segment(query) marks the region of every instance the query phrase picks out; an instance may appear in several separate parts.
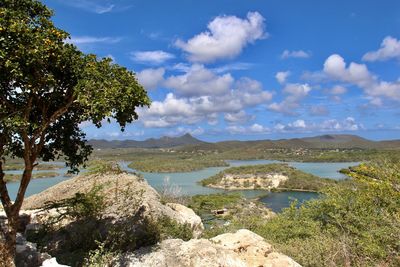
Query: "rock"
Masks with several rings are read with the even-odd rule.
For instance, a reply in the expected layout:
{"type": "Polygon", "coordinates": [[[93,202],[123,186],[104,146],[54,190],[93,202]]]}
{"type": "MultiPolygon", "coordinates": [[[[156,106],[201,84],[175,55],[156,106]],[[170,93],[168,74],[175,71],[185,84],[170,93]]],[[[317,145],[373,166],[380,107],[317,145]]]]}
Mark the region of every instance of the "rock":
{"type": "Polygon", "coordinates": [[[42,267],[70,267],[70,266],[58,264],[57,260],[55,259],[57,258],[53,258],[45,260],[41,266],[42,267]]]}
{"type": "Polygon", "coordinates": [[[218,267],[222,266],[237,267],[257,267],[261,266],[268,267],[302,267],[289,257],[280,253],[274,251],[271,245],[264,241],[263,238],[248,230],[243,229],[233,233],[223,234],[215,237],[209,240],[205,239],[193,239],[186,242],[179,239],[171,239],[162,241],[159,245],[147,248],[140,249],[130,254],[124,254],[115,260],[115,266],[140,267],[150,266],[169,267],[218,267]]]}
{"type": "Polygon", "coordinates": [[[16,262],[15,262],[17,267],[23,267],[40,266],[44,260],[51,258],[51,256],[46,253],[40,253],[37,249],[37,244],[26,241],[25,237],[23,236],[19,233],[17,233],[16,242],[17,240],[16,249],[16,262]]]}
{"type": "MultiPolygon", "coordinates": [[[[160,196],[155,189],[150,186],[145,180],[135,175],[124,173],[119,174],[103,174],[83,175],[75,177],[60,183],[38,194],[32,196],[26,199],[23,206],[24,209],[39,209],[44,206],[47,201],[58,201],[63,199],[72,197],[77,193],[84,193],[90,191],[95,185],[102,186],[102,193],[106,198],[107,204],[102,216],[117,219],[121,215],[121,211],[125,214],[134,214],[139,206],[143,207],[144,215],[156,220],[162,216],[167,216],[182,224],[187,223],[191,225],[195,237],[199,236],[204,228],[200,218],[190,209],[182,205],[170,203],[167,205],[162,204],[160,200],[160,196]]],[[[32,221],[34,222],[40,221],[41,216],[36,212],[34,216],[39,217],[32,221]]]]}
{"type": "Polygon", "coordinates": [[[178,222],[179,223],[184,224],[186,223],[190,225],[193,232],[193,234],[194,238],[198,238],[201,234],[203,232],[204,228],[201,218],[197,215],[195,213],[193,210],[183,205],[175,203],[167,203],[166,206],[172,209],[172,213],[166,215],[172,218],[178,222]]]}

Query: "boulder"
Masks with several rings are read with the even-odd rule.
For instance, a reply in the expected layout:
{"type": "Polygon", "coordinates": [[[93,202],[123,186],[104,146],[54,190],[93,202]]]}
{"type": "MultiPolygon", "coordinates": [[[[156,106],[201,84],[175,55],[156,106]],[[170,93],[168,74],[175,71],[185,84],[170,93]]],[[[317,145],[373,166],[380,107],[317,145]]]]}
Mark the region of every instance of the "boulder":
{"type": "Polygon", "coordinates": [[[172,211],[167,214],[166,215],[170,217],[179,223],[184,224],[186,224],[185,223],[190,225],[193,232],[193,236],[194,238],[198,238],[201,234],[203,232],[204,228],[201,218],[191,209],[183,205],[176,203],[167,203],[166,206],[170,208],[172,211]]]}
{"type": "Polygon", "coordinates": [[[271,267],[302,267],[289,257],[280,253],[274,251],[271,245],[264,241],[263,238],[248,230],[243,229],[233,233],[223,234],[211,239],[193,239],[186,242],[179,239],[170,239],[162,241],[159,245],[140,249],[135,252],[119,256],[115,261],[115,266],[140,267],[150,266],[167,267],[218,267],[222,266],[237,267],[258,266],[271,267]]]}
{"type": "Polygon", "coordinates": [[[41,266],[42,267],[70,267],[70,266],[58,264],[57,260],[55,259],[57,258],[53,258],[45,260],[41,266]]]}
{"type": "MultiPolygon", "coordinates": [[[[102,216],[117,219],[120,215],[134,214],[140,206],[144,212],[143,215],[149,217],[155,220],[163,216],[167,216],[182,224],[189,224],[192,228],[194,237],[198,237],[204,228],[200,218],[190,209],[182,205],[174,203],[162,204],[158,192],[153,188],[142,178],[132,174],[124,173],[118,174],[102,174],[84,175],[78,176],[62,182],[40,193],[27,198],[24,203],[23,208],[28,210],[42,208],[46,202],[53,201],[59,201],[63,199],[72,197],[77,193],[84,193],[88,192],[95,186],[102,186],[102,193],[106,198],[107,204],[102,216]]],[[[42,220],[43,216],[38,216],[39,211],[31,212],[31,217],[38,217],[31,222],[36,222],[42,220]]]]}

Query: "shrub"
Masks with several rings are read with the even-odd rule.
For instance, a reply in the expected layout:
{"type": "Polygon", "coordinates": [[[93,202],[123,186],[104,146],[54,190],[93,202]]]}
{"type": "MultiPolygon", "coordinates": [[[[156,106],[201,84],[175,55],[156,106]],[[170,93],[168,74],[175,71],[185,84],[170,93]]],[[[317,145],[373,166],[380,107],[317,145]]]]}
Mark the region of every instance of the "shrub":
{"type": "Polygon", "coordinates": [[[399,241],[400,233],[400,163],[379,162],[379,163],[367,165],[363,164],[356,168],[350,169],[349,173],[355,180],[352,185],[333,187],[324,191],[324,197],[304,204],[298,209],[294,205],[275,218],[258,229],[258,233],[265,237],[285,253],[292,257],[304,266],[400,266],[400,245],[399,241]]]}

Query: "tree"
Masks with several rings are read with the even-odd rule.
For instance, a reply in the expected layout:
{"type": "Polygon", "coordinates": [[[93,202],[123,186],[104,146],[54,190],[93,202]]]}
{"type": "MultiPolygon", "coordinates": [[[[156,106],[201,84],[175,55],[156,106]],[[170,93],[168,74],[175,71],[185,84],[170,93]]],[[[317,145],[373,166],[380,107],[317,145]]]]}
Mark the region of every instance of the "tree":
{"type": "Polygon", "coordinates": [[[65,41],[69,38],[68,33],[55,27],[51,20],[52,12],[44,5],[36,0],[1,0],[0,5],[0,176],[0,191],[1,201],[8,220],[8,228],[2,230],[8,253],[8,259],[12,260],[15,253],[15,240],[20,211],[27,187],[31,179],[33,168],[37,165],[39,160],[48,161],[62,157],[73,173],[78,171],[78,166],[86,161],[92,149],[86,142],[85,135],[79,127],[81,122],[92,121],[97,127],[101,127],[104,120],[115,120],[123,131],[126,124],[138,119],[136,108],[150,105],[150,101],[145,90],[137,81],[133,72],[113,63],[111,59],[99,59],[94,55],[82,53],[73,45],[65,41]],[[24,169],[16,199],[13,203],[8,193],[3,170],[6,157],[22,158],[24,162],[24,169]]]}

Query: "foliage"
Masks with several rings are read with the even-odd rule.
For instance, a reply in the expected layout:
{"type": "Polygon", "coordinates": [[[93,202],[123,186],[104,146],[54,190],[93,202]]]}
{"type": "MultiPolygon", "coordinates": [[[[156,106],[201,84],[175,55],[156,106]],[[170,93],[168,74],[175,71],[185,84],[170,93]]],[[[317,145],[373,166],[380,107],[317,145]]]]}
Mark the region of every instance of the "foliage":
{"type": "Polygon", "coordinates": [[[380,162],[368,165],[364,164],[350,170],[350,174],[355,180],[353,186],[337,187],[326,189],[325,196],[321,199],[311,201],[299,208],[294,205],[262,227],[258,229],[259,233],[279,247],[283,252],[288,254],[305,266],[341,266],[345,265],[358,266],[398,266],[400,262],[400,245],[399,241],[400,233],[400,163],[380,162]],[[303,246],[307,248],[298,250],[303,246]]]}
{"type": "Polygon", "coordinates": [[[90,161],[88,165],[88,174],[105,174],[109,173],[118,174],[123,172],[119,165],[116,161],[115,161],[95,160],[91,161],[90,161]]]}
{"type": "Polygon", "coordinates": [[[347,173],[354,179],[343,184],[339,184],[324,189],[322,197],[305,203],[299,207],[297,202],[293,202],[291,206],[276,216],[269,219],[263,218],[257,210],[250,211],[246,214],[234,213],[225,224],[212,223],[210,228],[205,230],[205,237],[211,237],[226,232],[232,232],[241,228],[246,228],[264,237],[281,252],[288,255],[304,266],[400,266],[400,162],[393,160],[387,160],[352,167],[347,173]]]}
{"type": "Polygon", "coordinates": [[[56,209],[59,214],[58,218],[54,218],[56,222],[60,221],[65,218],[68,218],[74,220],[99,219],[101,219],[102,213],[106,207],[106,203],[105,196],[100,192],[104,189],[102,185],[95,185],[86,193],[76,193],[74,197],[69,198],[58,201],[47,202],[42,209],[45,210],[49,210],[56,209]]]}
{"type": "MultiPolygon", "coordinates": [[[[32,174],[32,178],[34,179],[45,178],[55,177],[60,175],[59,173],[55,172],[40,172],[32,174]]],[[[5,174],[4,179],[7,182],[15,182],[21,180],[21,175],[17,174],[5,174]]]]}
{"type": "Polygon", "coordinates": [[[186,206],[188,203],[189,196],[185,196],[182,192],[182,188],[178,186],[170,183],[170,177],[165,175],[164,179],[163,186],[160,192],[159,191],[160,197],[160,201],[162,204],[171,203],[178,203],[186,206]]]}
{"type": "Polygon", "coordinates": [[[211,210],[215,210],[235,206],[242,200],[242,196],[238,193],[234,194],[225,194],[219,193],[221,194],[198,195],[192,197],[190,202],[189,207],[194,210],[195,213],[201,215],[206,214],[210,214],[211,210]]]}
{"type": "Polygon", "coordinates": [[[118,254],[116,253],[106,249],[104,245],[104,244],[99,243],[98,248],[94,250],[90,251],[88,255],[84,260],[83,266],[94,267],[105,267],[112,266],[114,257],[118,254]]]}
{"type": "Polygon", "coordinates": [[[112,197],[105,193],[107,184],[95,185],[86,193],[78,193],[74,197],[55,202],[47,203],[44,209],[48,210],[56,208],[59,214],[48,219],[45,230],[30,238],[38,243],[40,247],[56,257],[62,263],[75,266],[83,264],[90,266],[106,266],[113,256],[126,251],[132,251],[140,247],[153,245],[167,238],[180,238],[186,240],[192,239],[192,230],[189,224],[180,224],[168,217],[162,216],[156,218],[150,217],[144,213],[146,209],[142,204],[143,191],[136,190],[129,184],[115,192],[112,197]],[[86,259],[84,264],[81,259],[86,259]]]}
{"type": "MultiPolygon", "coordinates": [[[[247,175],[261,176],[267,174],[280,174],[288,177],[288,179],[279,185],[279,189],[284,190],[303,190],[318,191],[322,190],[325,186],[331,186],[339,182],[331,179],[317,177],[317,176],[303,172],[297,169],[286,164],[272,163],[274,164],[256,165],[244,166],[228,168],[215,175],[208,178],[202,180],[201,183],[204,187],[211,184],[218,184],[222,179],[225,175],[229,174],[234,176],[247,175]]],[[[247,181],[248,185],[251,182],[247,181]]]]}
{"type": "Polygon", "coordinates": [[[167,173],[176,172],[188,172],[198,170],[209,167],[214,167],[229,166],[225,161],[221,160],[207,159],[209,158],[201,156],[185,155],[181,155],[177,157],[173,155],[169,156],[165,155],[156,159],[152,157],[147,158],[143,156],[139,159],[132,162],[129,166],[131,168],[145,172],[163,172],[167,173]]]}
{"type": "Polygon", "coordinates": [[[32,177],[32,171],[39,161],[50,161],[63,157],[71,172],[78,172],[78,166],[87,160],[92,150],[85,140],[85,134],[79,127],[82,122],[89,121],[98,127],[102,126],[103,120],[115,120],[124,131],[126,124],[138,119],[137,107],[149,106],[150,101],[145,90],[138,82],[134,73],[112,62],[110,58],[99,58],[92,54],[84,54],[68,41],[69,34],[55,26],[51,20],[52,12],[38,0],[1,0],[0,5],[0,176],[0,198],[7,215],[9,231],[5,232],[10,255],[15,254],[16,236],[20,211],[26,191],[32,177]],[[12,202],[7,189],[3,169],[6,157],[13,158],[23,158],[24,169],[16,199],[12,202]]]}

